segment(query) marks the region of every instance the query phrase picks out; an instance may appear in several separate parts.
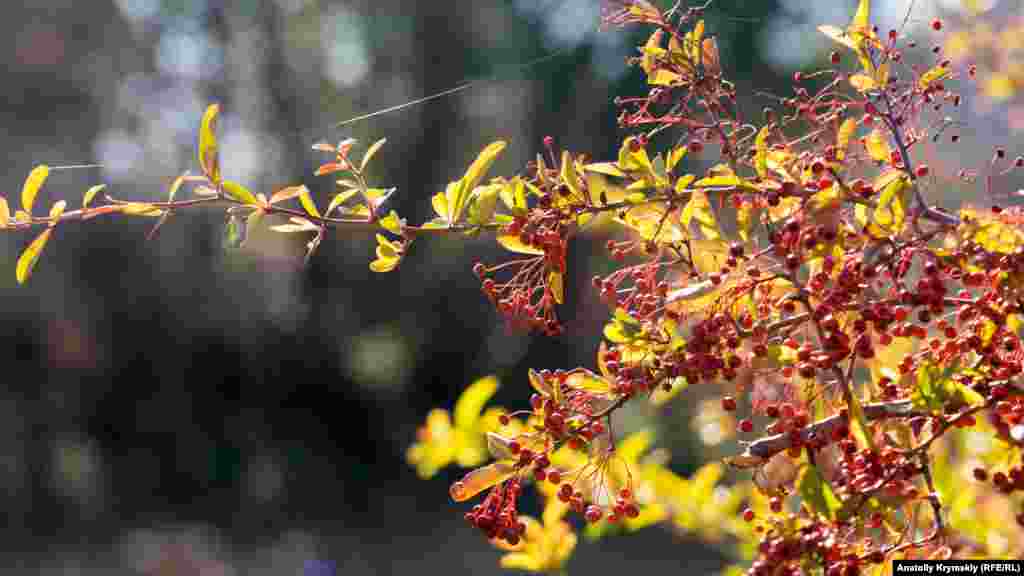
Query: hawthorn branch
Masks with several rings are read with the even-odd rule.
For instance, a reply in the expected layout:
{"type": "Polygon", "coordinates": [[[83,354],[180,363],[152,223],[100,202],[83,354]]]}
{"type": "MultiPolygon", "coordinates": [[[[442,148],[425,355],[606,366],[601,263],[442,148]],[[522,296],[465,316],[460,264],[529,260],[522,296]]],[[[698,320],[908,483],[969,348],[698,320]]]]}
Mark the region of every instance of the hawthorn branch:
{"type": "MultiPolygon", "coordinates": [[[[762,438],[748,444],[739,458],[739,462],[732,465],[742,468],[755,466],[792,447],[792,436],[788,433],[782,433],[762,438]],[[757,463],[747,464],[751,459],[755,459],[757,463]]],[[[848,425],[848,418],[840,413],[812,423],[800,430],[801,444],[831,444],[834,431],[843,426],[848,425]]],[[[922,415],[913,409],[912,401],[910,399],[862,405],[864,416],[869,422],[894,418],[905,418],[922,415]]]]}

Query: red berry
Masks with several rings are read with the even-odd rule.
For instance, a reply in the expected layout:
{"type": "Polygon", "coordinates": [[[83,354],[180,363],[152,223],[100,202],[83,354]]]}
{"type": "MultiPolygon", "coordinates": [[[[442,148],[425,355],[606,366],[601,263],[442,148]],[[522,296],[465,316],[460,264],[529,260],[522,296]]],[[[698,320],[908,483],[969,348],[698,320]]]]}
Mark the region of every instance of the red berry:
{"type": "Polygon", "coordinates": [[[927,165],[921,164],[923,165],[918,166],[916,170],[915,169],[915,174],[918,178],[922,178],[928,175],[929,169],[927,165]]]}
{"type": "Polygon", "coordinates": [[[755,512],[751,509],[748,508],[743,511],[742,516],[744,521],[748,522],[748,523],[753,521],[755,517],[755,512]]]}
{"type": "Polygon", "coordinates": [[[749,433],[753,431],[753,424],[751,420],[747,419],[744,419],[739,422],[739,426],[740,430],[744,433],[749,433]]]}
{"type": "Polygon", "coordinates": [[[603,516],[603,512],[600,506],[592,504],[586,508],[585,515],[585,519],[590,523],[596,523],[600,521],[603,516]]]}
{"type": "Polygon", "coordinates": [[[841,60],[841,56],[838,51],[833,51],[830,56],[830,60],[833,65],[837,65],[840,64],[841,60]]]}
{"type": "Polygon", "coordinates": [[[735,411],[737,407],[737,403],[734,397],[730,396],[724,396],[722,399],[722,408],[726,411],[730,412],[735,411]]]}
{"type": "Polygon", "coordinates": [[[933,30],[937,31],[941,30],[942,26],[942,22],[938,19],[934,19],[931,23],[931,26],[933,30]]]}

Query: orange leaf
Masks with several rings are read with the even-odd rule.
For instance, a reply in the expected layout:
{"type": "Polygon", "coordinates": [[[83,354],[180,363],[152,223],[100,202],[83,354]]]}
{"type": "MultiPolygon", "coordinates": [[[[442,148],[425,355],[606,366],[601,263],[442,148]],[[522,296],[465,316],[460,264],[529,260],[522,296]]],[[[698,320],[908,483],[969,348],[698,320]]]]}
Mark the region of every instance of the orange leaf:
{"type": "Polygon", "coordinates": [[[450,488],[450,496],[457,502],[462,502],[467,500],[510,477],[515,471],[513,464],[508,461],[498,461],[470,472],[461,480],[454,483],[450,488]]]}

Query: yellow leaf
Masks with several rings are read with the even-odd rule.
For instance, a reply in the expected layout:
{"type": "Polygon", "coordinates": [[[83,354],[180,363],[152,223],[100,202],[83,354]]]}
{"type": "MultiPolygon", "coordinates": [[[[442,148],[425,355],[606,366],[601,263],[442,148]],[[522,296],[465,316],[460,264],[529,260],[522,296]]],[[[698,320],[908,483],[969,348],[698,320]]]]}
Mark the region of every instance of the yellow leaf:
{"type": "Polygon", "coordinates": [[[220,175],[218,145],[215,131],[217,118],[220,110],[219,104],[212,104],[206,110],[201,121],[198,157],[199,163],[205,175],[216,184],[220,182],[220,175]]]}
{"type": "Polygon", "coordinates": [[[316,206],[311,197],[310,192],[305,186],[301,186],[298,192],[298,196],[300,203],[308,214],[316,218],[320,218],[320,214],[316,206]]]}
{"type": "Polygon", "coordinates": [[[551,270],[548,275],[548,286],[556,303],[559,304],[564,304],[564,292],[563,277],[561,273],[555,270],[551,270]]]}
{"type": "Polygon", "coordinates": [[[372,271],[380,273],[383,273],[391,271],[396,268],[400,260],[397,256],[393,258],[379,258],[371,262],[369,266],[372,271]]]}
{"type": "Polygon", "coordinates": [[[496,376],[491,375],[477,380],[468,386],[459,397],[454,408],[454,422],[456,427],[468,431],[475,430],[484,405],[495,393],[500,385],[496,376]]]}
{"type": "Polygon", "coordinates": [[[26,212],[31,214],[33,204],[38,192],[48,176],[50,168],[46,165],[37,165],[30,173],[24,183],[21,198],[23,207],[26,212]]]}
{"type": "Polygon", "coordinates": [[[876,128],[866,137],[865,146],[869,154],[875,161],[882,162],[887,162],[890,158],[891,150],[887,141],[884,135],[880,130],[876,128]]]}
{"type": "Polygon", "coordinates": [[[692,194],[690,199],[682,211],[681,218],[682,225],[684,230],[688,231],[690,223],[694,218],[698,223],[699,227],[704,237],[709,240],[718,240],[721,236],[718,224],[705,193],[701,191],[695,190],[692,194]]]}
{"type": "Polygon", "coordinates": [[[83,196],[82,207],[86,209],[97,194],[105,189],[106,185],[105,184],[101,184],[90,187],[83,196]]]}
{"type": "Polygon", "coordinates": [[[666,165],[669,172],[671,172],[674,168],[686,155],[689,148],[685,145],[680,145],[674,147],[669,154],[666,165]]]}
{"type": "Polygon", "coordinates": [[[745,242],[749,242],[753,223],[753,205],[750,203],[744,203],[737,211],[736,215],[738,232],[741,238],[745,242]]]}
{"type": "Polygon", "coordinates": [[[446,219],[449,217],[448,206],[446,196],[444,192],[439,192],[433,196],[431,202],[436,214],[440,217],[446,219]]]}
{"type": "MultiPolygon", "coordinates": [[[[627,176],[627,174],[618,168],[617,163],[605,162],[603,163],[594,163],[585,165],[584,170],[588,172],[593,172],[622,178],[627,176]]],[[[684,152],[687,147],[683,146],[684,152]]]]}
{"type": "Polygon", "coordinates": [[[518,235],[509,235],[501,235],[497,236],[497,241],[508,250],[519,253],[531,255],[544,255],[544,250],[524,244],[520,239],[518,235]]]}
{"type": "Polygon", "coordinates": [[[360,191],[356,188],[353,188],[339,193],[333,197],[325,213],[325,217],[330,215],[331,212],[360,191]]]}
{"type": "Polygon", "coordinates": [[[951,71],[950,66],[944,66],[940,64],[935,66],[927,71],[919,78],[918,84],[921,90],[928,88],[932,83],[942,79],[949,75],[951,71]]]}
{"type": "Polygon", "coordinates": [[[852,118],[846,118],[841,125],[837,133],[836,154],[837,159],[841,161],[845,158],[849,143],[856,129],[856,121],[852,118]]]}
{"type": "Polygon", "coordinates": [[[507,461],[498,461],[491,464],[471,471],[460,480],[452,485],[449,492],[453,500],[457,502],[463,502],[492,487],[512,476],[516,472],[513,464],[507,461]]]}
{"type": "Polygon", "coordinates": [[[379,220],[379,224],[386,230],[396,235],[401,235],[402,231],[402,223],[397,213],[393,209],[387,215],[379,220]]]}
{"type": "Polygon", "coordinates": [[[449,211],[448,220],[453,223],[458,222],[464,208],[470,192],[475,189],[490,167],[507,145],[505,141],[500,140],[490,144],[483,149],[467,170],[464,176],[459,181],[452,183],[446,191],[447,201],[449,211]]]}
{"type": "Polygon", "coordinates": [[[569,188],[570,194],[570,198],[574,200],[581,201],[583,197],[580,191],[578,175],[575,168],[575,165],[569,152],[565,149],[562,154],[560,176],[565,185],[569,188]]]}
{"type": "Polygon", "coordinates": [[[858,48],[857,44],[848,36],[846,32],[839,28],[831,25],[821,25],[817,29],[834,41],[843,45],[853,50],[857,50],[858,48]]]}
{"type": "Polygon", "coordinates": [[[770,131],[770,126],[764,126],[758,133],[755,142],[755,168],[759,177],[764,178],[768,177],[767,157],[768,151],[767,142],[770,131]]]}
{"type": "Polygon", "coordinates": [[[242,185],[236,182],[228,180],[224,180],[222,184],[224,191],[233,198],[245,204],[257,204],[257,199],[249,189],[242,185]]]}
{"type": "Polygon", "coordinates": [[[16,266],[16,278],[18,283],[22,284],[27,280],[39,258],[44,247],[52,233],[52,229],[48,228],[33,240],[27,248],[23,251],[18,260],[16,266]]]}
{"type": "Polygon", "coordinates": [[[0,197],[0,229],[9,227],[10,213],[9,206],[5,198],[0,197]]]}
{"type": "Polygon", "coordinates": [[[65,200],[60,200],[54,204],[51,208],[49,215],[51,221],[49,224],[50,228],[55,227],[58,222],[60,217],[65,210],[67,204],[65,200]]]}
{"type": "Polygon", "coordinates": [[[878,85],[872,77],[862,73],[858,73],[850,76],[849,81],[852,87],[861,92],[865,92],[877,89],[878,85]]]}
{"type": "Polygon", "coordinates": [[[593,394],[609,395],[612,391],[612,385],[610,381],[591,371],[583,368],[577,368],[570,372],[566,380],[569,387],[575,390],[581,390],[593,394]]]}
{"type": "Polygon", "coordinates": [[[360,167],[360,172],[364,171],[369,162],[373,157],[376,154],[386,141],[386,138],[381,138],[369,147],[362,159],[360,167]]]}
{"type": "Polygon", "coordinates": [[[873,452],[877,451],[870,432],[867,427],[867,422],[860,402],[855,393],[851,391],[848,397],[849,419],[850,430],[855,439],[863,446],[868,448],[873,452]]]}
{"type": "Polygon", "coordinates": [[[297,186],[287,187],[276,192],[270,198],[269,203],[273,204],[293,198],[301,195],[306,188],[306,186],[297,186]]]}
{"type": "Polygon", "coordinates": [[[623,171],[628,172],[641,172],[653,174],[653,167],[645,149],[639,145],[635,151],[633,149],[638,138],[634,136],[630,136],[625,140],[620,148],[617,167],[623,171]]]}
{"type": "Polygon", "coordinates": [[[857,10],[850,25],[850,30],[859,31],[870,30],[870,0],[860,0],[858,6],[857,10]]]}

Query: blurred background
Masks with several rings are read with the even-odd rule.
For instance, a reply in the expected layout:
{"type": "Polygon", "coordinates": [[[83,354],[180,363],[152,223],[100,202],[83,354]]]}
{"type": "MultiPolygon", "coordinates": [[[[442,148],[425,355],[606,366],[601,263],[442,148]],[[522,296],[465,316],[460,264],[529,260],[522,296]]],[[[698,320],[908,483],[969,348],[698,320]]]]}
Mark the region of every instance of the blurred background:
{"type": "MultiPolygon", "coordinates": [[[[0,569],[10,574],[151,574],[155,575],[497,573],[498,554],[464,522],[446,492],[459,470],[420,482],[403,456],[430,407],[449,407],[468,381],[496,372],[504,383],[495,403],[514,407],[526,403],[525,369],[590,366],[606,310],[586,291],[591,275],[611,269],[594,242],[575,243],[568,302],[561,314],[571,328],[557,340],[507,332],[479,292],[471,262],[502,257],[487,239],[418,240],[397,272],[378,276],[367,270],[374,239],[355,235],[329,236],[307,267],[301,267],[305,238],[256,231],[243,251],[223,251],[224,213],[195,211],[173,217],[149,243],[150,219],[103,219],[60,227],[27,286],[15,286],[14,264],[30,236],[10,233],[0,243],[0,367],[0,508],[5,514],[0,569]]],[[[37,205],[66,199],[73,208],[91,185],[106,182],[108,194],[125,199],[162,200],[173,177],[192,169],[198,121],[209,102],[221,102],[222,165],[225,176],[266,194],[302,182],[325,204],[334,178],[310,176],[325,157],[309,148],[316,141],[389,139],[370,171],[373,183],[397,187],[393,208],[414,224],[431,217],[429,197],[460,175],[482,147],[499,137],[511,143],[491,173],[511,176],[537,153],[546,134],[568,150],[610,158],[624,135],[616,128],[612,97],[642,93],[643,82],[624,62],[644,35],[639,31],[596,33],[599,0],[77,0],[6,4],[0,35],[4,103],[0,110],[3,183],[12,204],[33,165],[100,163],[104,168],[53,172],[37,205]],[[455,95],[332,131],[331,124],[483,77],[496,78],[455,95]],[[516,65],[559,51],[559,55],[533,67],[516,65]]],[[[815,27],[848,22],[854,0],[715,0],[706,19],[719,38],[724,68],[754,116],[767,102],[752,89],[788,96],[792,72],[825,67],[831,47],[815,27]]],[[[728,559],[692,541],[652,528],[636,535],[579,546],[569,573],[676,572],[683,557],[690,573],[716,573],[728,559]]],[[[1019,48],[994,42],[1006,77],[988,97],[963,107],[964,121],[976,122],[977,158],[961,151],[961,165],[986,161],[993,145],[1015,139],[1014,107],[1024,74],[1012,65],[1019,48]]],[[[624,415],[623,430],[654,425],[680,472],[691,470],[723,436],[693,418],[692,397],[659,414],[636,411],[624,415]]],[[[1018,0],[967,2],[971,17],[958,0],[918,0],[909,26],[934,44],[926,23],[937,14],[967,26],[982,19],[995,28],[1021,15],[1018,0]]],[[[882,29],[902,25],[908,0],[874,1],[882,29]]]]}

